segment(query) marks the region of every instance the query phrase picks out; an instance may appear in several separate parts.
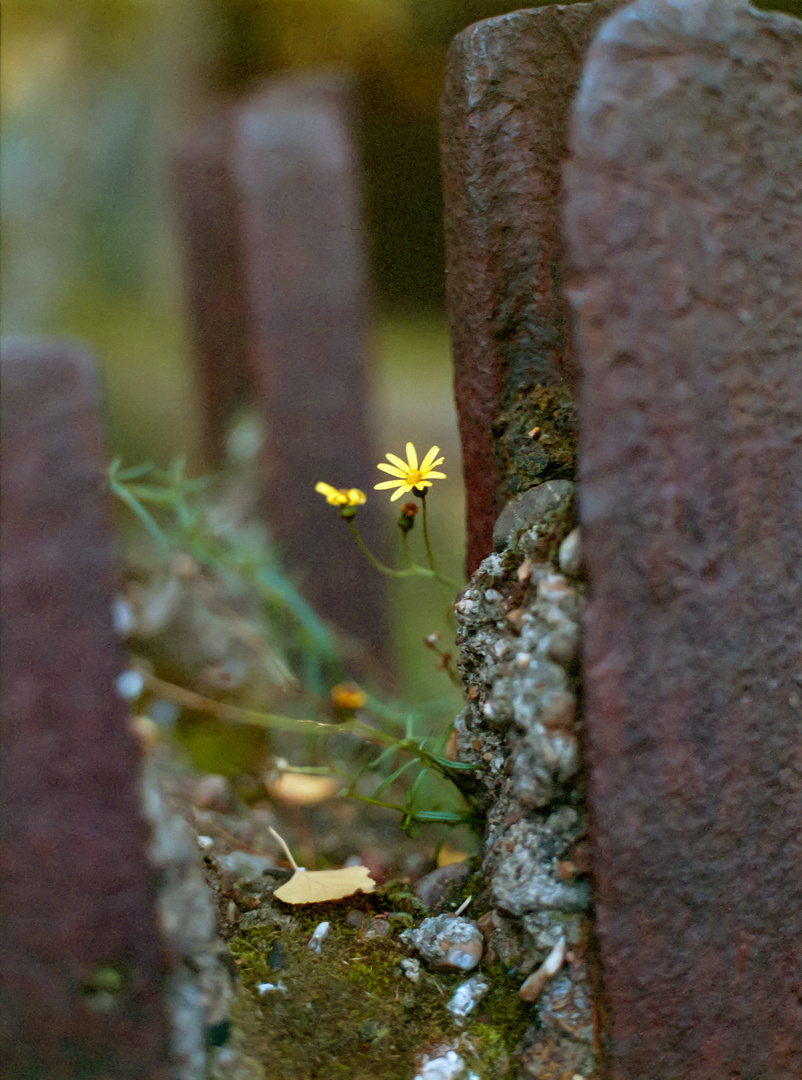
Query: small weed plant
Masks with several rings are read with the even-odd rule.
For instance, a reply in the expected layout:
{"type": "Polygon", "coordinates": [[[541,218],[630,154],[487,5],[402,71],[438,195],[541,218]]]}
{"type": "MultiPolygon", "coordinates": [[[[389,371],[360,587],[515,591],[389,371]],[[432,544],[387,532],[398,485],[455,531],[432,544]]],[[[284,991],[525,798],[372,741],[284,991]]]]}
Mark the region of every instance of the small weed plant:
{"type": "MultiPolygon", "coordinates": [[[[258,600],[258,646],[271,656],[275,697],[283,702],[281,712],[265,706],[265,702],[233,702],[230,696],[158,677],[146,664],[133,661],[139,678],[136,694],[153,700],[172,701],[179,709],[208,714],[228,724],[258,728],[290,740],[292,751],[273,758],[274,772],[336,777],[343,783],[340,794],[398,812],[403,830],[412,831],[424,823],[470,823],[472,814],[462,807],[453,786],[460,772],[473,767],[451,760],[446,753],[448,730],[434,736],[421,728],[433,725],[438,707],[408,709],[383,699],[351,680],[341,640],[310,606],[281,567],[263,529],[253,524],[232,526],[215,513],[215,491],[219,477],[190,478],[180,457],[166,471],[147,464],[125,469],[118,458],[108,468],[108,487],[136,518],[151,539],[157,562],[164,566],[181,559],[229,592],[246,590],[258,600]],[[303,755],[308,761],[291,764],[288,758],[303,755]],[[402,801],[392,801],[392,792],[402,790],[402,801]]],[[[410,494],[417,500],[402,503],[398,520],[402,564],[396,568],[379,561],[363,542],[355,518],[368,499],[361,489],[335,487],[321,480],[315,487],[352,533],[356,544],[375,571],[394,578],[418,576],[455,593],[460,586],[437,569],[428,530],[427,497],[435,480],[445,480],[437,445],[419,461],[414,445],[407,442],[405,459],[390,453],[377,468],[391,477],[375,485],[378,490],[392,490],[392,502],[410,494]],[[425,563],[414,560],[409,539],[420,517],[425,563]]],[[[438,666],[458,684],[449,653],[439,648],[439,634],[433,634],[423,643],[439,655],[438,666]]]]}

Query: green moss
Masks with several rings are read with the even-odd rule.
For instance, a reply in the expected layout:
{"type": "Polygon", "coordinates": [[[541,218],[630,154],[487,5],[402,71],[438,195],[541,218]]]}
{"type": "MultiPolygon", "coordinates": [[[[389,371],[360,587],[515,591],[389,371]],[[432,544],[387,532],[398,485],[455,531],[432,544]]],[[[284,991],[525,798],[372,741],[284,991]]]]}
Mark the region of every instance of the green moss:
{"type": "Polygon", "coordinates": [[[502,480],[500,496],[504,501],[537,484],[556,479],[573,479],[577,452],[576,427],[576,407],[573,397],[564,386],[558,384],[551,386],[537,385],[520,388],[494,424],[494,442],[502,480]]]}
{"type": "MultiPolygon", "coordinates": [[[[509,1058],[529,1020],[528,1008],[517,996],[517,984],[510,981],[500,963],[479,969],[491,986],[488,994],[461,1028],[445,1007],[456,988],[466,977],[464,973],[422,966],[417,984],[404,977],[400,962],[411,954],[399,941],[399,933],[412,919],[413,912],[387,908],[389,900],[414,908],[415,923],[423,916],[422,906],[405,885],[395,885],[367,897],[354,897],[339,903],[293,907],[288,919],[281,908],[280,925],[268,922],[238,930],[228,943],[241,977],[242,989],[233,1012],[237,1046],[250,1058],[262,1064],[270,1080],[299,1080],[343,1076],[359,1080],[409,1080],[414,1054],[424,1046],[459,1042],[461,1055],[487,1080],[504,1075],[509,1058]],[[331,926],[318,954],[307,947],[314,927],[326,919],[331,926]],[[356,907],[366,914],[360,929],[347,926],[344,916],[356,907]],[[271,968],[271,949],[281,940],[284,954],[281,970],[271,968]],[[259,993],[259,984],[280,982],[286,989],[259,993]]],[[[265,920],[275,919],[277,911],[266,903],[265,920]]]]}

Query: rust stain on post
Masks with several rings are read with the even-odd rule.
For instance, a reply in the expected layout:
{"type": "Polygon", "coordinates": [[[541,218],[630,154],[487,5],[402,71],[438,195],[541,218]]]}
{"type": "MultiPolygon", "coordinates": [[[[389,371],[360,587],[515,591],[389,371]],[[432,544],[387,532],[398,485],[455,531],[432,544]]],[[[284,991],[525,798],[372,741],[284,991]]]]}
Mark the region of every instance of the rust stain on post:
{"type": "Polygon", "coordinates": [[[794,1080],[802,1074],[802,652],[802,367],[800,363],[802,206],[802,23],[727,0],[639,0],[607,23],[589,52],[573,121],[565,219],[570,254],[577,271],[571,285],[582,379],[580,406],[580,513],[591,588],[585,630],[584,678],[597,885],[597,920],[606,991],[608,1075],[616,1080],[725,1080],[749,1077],[794,1080]]]}
{"type": "Polygon", "coordinates": [[[585,50],[597,23],[618,5],[599,3],[522,10],[474,24],[455,37],[449,52],[441,111],[441,144],[447,254],[447,294],[452,340],[455,386],[467,495],[468,533],[467,570],[469,575],[493,548],[492,528],[499,510],[510,497],[545,480],[573,477],[575,453],[574,392],[576,380],[562,281],[563,246],[559,226],[561,164],[565,157],[568,114],[585,50]]]}
{"type": "Polygon", "coordinates": [[[105,460],[98,429],[94,368],[85,351],[59,341],[14,339],[4,344],[2,355],[2,755],[1,774],[3,884],[0,898],[3,938],[0,953],[3,1075],[15,1080],[98,1078],[168,1080],[168,1030],[160,995],[166,968],[146,850],[147,832],[140,814],[138,752],[127,727],[127,709],[114,687],[126,660],[110,624],[116,569],[103,482],[105,460]]]}

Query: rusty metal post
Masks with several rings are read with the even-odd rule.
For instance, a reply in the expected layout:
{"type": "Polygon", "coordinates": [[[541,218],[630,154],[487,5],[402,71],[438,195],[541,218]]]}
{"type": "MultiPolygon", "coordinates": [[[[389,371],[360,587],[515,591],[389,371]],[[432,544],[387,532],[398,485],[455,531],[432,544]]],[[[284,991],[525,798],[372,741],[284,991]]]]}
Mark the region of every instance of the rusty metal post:
{"type": "Polygon", "coordinates": [[[591,596],[585,620],[584,678],[597,889],[597,917],[606,992],[609,1077],[619,1080],[718,1080],[749,1077],[794,1080],[802,1074],[802,757],[802,401],[800,253],[802,249],[802,24],[787,16],[758,12],[736,0],[639,0],[607,22],[589,52],[573,116],[566,215],[580,371],[580,511],[591,596]]]}
{"type": "Polygon", "coordinates": [[[183,257],[186,303],[194,369],[202,415],[201,435],[204,458],[209,466],[218,467],[224,461],[226,433],[236,413],[252,401],[254,395],[249,363],[249,340],[250,324],[242,258],[242,239],[238,221],[238,201],[228,163],[232,107],[222,105],[188,132],[176,151],[171,175],[179,243],[183,257]]]}
{"type": "Polygon", "coordinates": [[[2,350],[2,682],[3,686],[0,800],[2,823],[0,1050],[3,1076],[11,1080],[168,1079],[168,1028],[160,996],[167,963],[156,919],[153,882],[146,857],[147,831],[140,815],[137,748],[127,729],[127,710],[114,687],[126,662],[111,623],[115,562],[103,485],[104,457],[98,428],[94,368],[84,349],[58,341],[19,339],[6,342],[2,350]]]}
{"type": "MultiPolygon", "coordinates": [[[[273,79],[247,99],[213,116],[187,139],[178,156],[175,173],[187,261],[195,348],[209,428],[206,443],[211,458],[219,457],[225,425],[237,403],[252,400],[265,420],[264,495],[271,529],[286,564],[318,611],[379,660],[387,648],[385,580],[367,567],[348,530],[314,490],[316,481],[371,490],[377,460],[370,428],[370,401],[366,375],[368,298],[357,163],[350,132],[351,88],[348,80],[332,75],[296,75],[273,79]]],[[[360,513],[360,531],[373,550],[382,546],[380,517],[370,505],[360,513]]]]}
{"type": "Polygon", "coordinates": [[[560,232],[561,164],[565,157],[568,114],[585,51],[598,22],[620,4],[603,2],[522,10],[474,24],[456,36],[449,51],[441,110],[441,141],[447,256],[447,292],[468,515],[467,573],[493,550],[492,528],[499,511],[510,497],[547,480],[573,477],[575,458],[575,373],[565,299],[562,294],[563,244],[560,232]]]}

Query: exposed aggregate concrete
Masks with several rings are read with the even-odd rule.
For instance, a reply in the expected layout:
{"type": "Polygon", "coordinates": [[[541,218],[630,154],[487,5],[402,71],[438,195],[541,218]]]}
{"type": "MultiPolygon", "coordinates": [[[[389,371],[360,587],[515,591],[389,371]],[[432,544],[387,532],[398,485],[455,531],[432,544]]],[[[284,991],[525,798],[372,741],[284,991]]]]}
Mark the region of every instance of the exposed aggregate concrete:
{"type": "Polygon", "coordinates": [[[483,561],[456,603],[460,665],[468,702],[455,724],[459,760],[482,766],[465,781],[485,817],[484,869],[494,910],[481,922],[492,953],[523,979],[565,942],[565,963],[533,1004],[533,1021],[520,1052],[521,1077],[540,1075],[545,1063],[564,1059],[580,1075],[591,1076],[595,1070],[590,979],[587,958],[590,937],[588,863],[584,838],[588,822],[582,766],[582,721],[579,676],[580,618],[584,592],[573,483],[558,480],[519,495],[509,513],[500,515],[495,537],[498,550],[483,561]]]}

